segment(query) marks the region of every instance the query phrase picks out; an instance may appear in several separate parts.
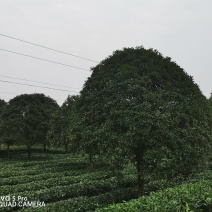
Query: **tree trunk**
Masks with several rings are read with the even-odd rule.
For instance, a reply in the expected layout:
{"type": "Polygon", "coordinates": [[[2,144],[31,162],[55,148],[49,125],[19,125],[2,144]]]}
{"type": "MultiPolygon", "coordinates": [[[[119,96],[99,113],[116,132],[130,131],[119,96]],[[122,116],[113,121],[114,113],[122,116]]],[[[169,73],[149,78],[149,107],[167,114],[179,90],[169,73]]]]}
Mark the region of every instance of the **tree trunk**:
{"type": "Polygon", "coordinates": [[[138,196],[140,197],[144,195],[144,166],[143,161],[144,151],[144,147],[143,149],[141,145],[140,147],[136,148],[135,153],[136,167],[138,175],[138,196]]]}
{"type": "Polygon", "coordinates": [[[144,180],[143,176],[140,176],[142,175],[138,173],[138,196],[140,197],[144,195],[144,180]]]}
{"type": "Polygon", "coordinates": [[[65,143],[65,153],[69,152],[68,151],[68,145],[69,144],[65,143]]]}
{"type": "Polygon", "coordinates": [[[47,147],[46,149],[47,145],[45,140],[44,143],[44,147],[43,145],[44,149],[44,152],[46,152],[47,147]]]}
{"type": "Polygon", "coordinates": [[[89,168],[92,169],[93,169],[93,158],[91,152],[89,155],[89,168]]]}
{"type": "Polygon", "coordinates": [[[28,160],[31,159],[31,146],[29,145],[27,145],[27,150],[28,160]]]}
{"type": "Polygon", "coordinates": [[[7,152],[8,160],[10,157],[10,146],[11,145],[7,144],[7,152]]]}

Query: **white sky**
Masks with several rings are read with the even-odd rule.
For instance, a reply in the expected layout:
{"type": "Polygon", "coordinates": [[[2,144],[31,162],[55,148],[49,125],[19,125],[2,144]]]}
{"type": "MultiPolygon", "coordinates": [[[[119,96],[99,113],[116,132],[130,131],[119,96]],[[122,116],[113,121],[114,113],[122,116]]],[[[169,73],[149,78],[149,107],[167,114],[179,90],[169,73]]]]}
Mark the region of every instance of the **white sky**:
{"type": "MultiPolygon", "coordinates": [[[[192,76],[204,94],[209,97],[212,90],[211,85],[212,71],[211,73],[212,61],[212,0],[88,0],[0,0],[0,33],[77,55],[95,60],[100,61],[111,55],[113,51],[127,47],[134,47],[143,45],[146,48],[153,48],[158,50],[165,56],[169,56],[181,66],[188,74],[192,76]]],[[[15,77],[72,87],[76,89],[56,87],[56,88],[80,91],[86,79],[89,77],[91,72],[58,65],[21,56],[6,52],[0,50],[0,75],[15,77]]],[[[5,49],[14,51],[87,69],[98,64],[66,55],[54,52],[0,36],[0,49],[5,49]]],[[[18,94],[27,93],[43,93],[55,99],[61,105],[68,95],[76,94],[72,92],[58,91],[11,84],[0,81],[0,98],[7,101],[18,94]]],[[[42,86],[49,86],[40,84],[11,79],[0,76],[0,80],[15,82],[32,84],[42,86]]]]}

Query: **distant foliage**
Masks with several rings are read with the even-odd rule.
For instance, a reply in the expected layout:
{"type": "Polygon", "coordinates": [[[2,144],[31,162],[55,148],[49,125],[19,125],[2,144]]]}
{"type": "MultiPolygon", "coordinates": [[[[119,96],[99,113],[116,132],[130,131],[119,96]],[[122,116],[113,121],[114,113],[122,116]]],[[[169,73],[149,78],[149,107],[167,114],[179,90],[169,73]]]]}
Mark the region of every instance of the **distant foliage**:
{"type": "Polygon", "coordinates": [[[50,123],[50,127],[48,133],[48,139],[50,144],[54,146],[60,147],[64,147],[66,153],[68,149],[72,151],[72,152],[76,152],[77,149],[73,143],[71,138],[69,125],[70,125],[74,116],[73,111],[73,106],[75,102],[78,97],[76,96],[68,96],[68,97],[61,107],[53,113],[50,123]]]}
{"type": "Polygon", "coordinates": [[[7,104],[4,100],[0,99],[0,115],[1,115],[3,111],[7,104]]]}

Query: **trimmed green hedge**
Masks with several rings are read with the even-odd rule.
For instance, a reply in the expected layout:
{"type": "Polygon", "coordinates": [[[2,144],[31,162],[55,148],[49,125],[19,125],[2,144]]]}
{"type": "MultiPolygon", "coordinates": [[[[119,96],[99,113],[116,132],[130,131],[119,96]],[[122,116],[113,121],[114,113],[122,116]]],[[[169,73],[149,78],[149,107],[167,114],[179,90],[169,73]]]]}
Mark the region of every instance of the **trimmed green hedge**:
{"type": "Polygon", "coordinates": [[[1,171],[0,176],[2,178],[13,177],[18,175],[21,176],[31,175],[35,175],[39,172],[43,172],[41,171],[45,170],[45,172],[59,172],[65,170],[63,169],[74,170],[86,169],[87,165],[86,163],[80,163],[82,164],[76,163],[69,163],[65,162],[67,163],[57,163],[48,165],[39,166],[41,165],[30,167],[24,167],[21,169],[19,169],[15,170],[12,166],[10,170],[7,169],[9,168],[1,168],[0,171],[1,171]]]}
{"type": "Polygon", "coordinates": [[[31,175],[35,173],[39,170],[46,170],[54,168],[57,169],[58,167],[71,169],[73,167],[84,167],[88,165],[87,160],[84,158],[80,158],[75,156],[57,155],[57,157],[44,160],[40,161],[34,160],[36,161],[24,161],[20,162],[10,161],[5,161],[4,163],[0,163],[0,177],[8,177],[20,175],[27,175],[25,174],[31,175]]]}
{"type": "Polygon", "coordinates": [[[105,211],[114,212],[139,212],[143,211],[148,212],[190,212],[194,211],[196,212],[201,211],[208,212],[212,212],[212,181],[203,181],[196,183],[190,183],[181,185],[174,188],[170,188],[157,193],[153,193],[149,196],[144,196],[136,200],[132,200],[128,202],[118,204],[114,204],[102,209],[96,211],[103,212],[107,212],[105,211]]]}
{"type": "MultiPolygon", "coordinates": [[[[28,175],[24,175],[22,176],[18,175],[13,177],[3,178],[1,178],[0,182],[0,186],[12,185],[16,185],[24,183],[28,183],[42,180],[46,180],[50,178],[55,178],[69,176],[75,176],[84,174],[88,173],[88,170],[86,169],[77,169],[79,170],[66,171],[56,172],[47,172],[45,171],[40,174],[32,175],[33,176],[28,175]]],[[[98,171],[97,169],[94,171],[98,171]]]]}
{"type": "Polygon", "coordinates": [[[12,193],[27,191],[33,191],[50,188],[56,186],[63,186],[72,184],[82,182],[86,180],[90,180],[105,179],[109,178],[109,177],[106,172],[100,171],[96,172],[86,173],[87,174],[82,173],[79,175],[75,176],[71,175],[67,176],[58,176],[59,174],[54,175],[47,173],[45,174],[47,175],[39,175],[38,178],[34,177],[26,177],[22,178],[22,182],[24,178],[25,179],[26,179],[26,183],[20,183],[19,179],[19,184],[11,185],[0,186],[0,196],[3,196],[12,193]],[[29,179],[33,182],[27,182],[29,179]],[[49,179],[49,175],[51,176],[49,179]]]}
{"type": "Polygon", "coordinates": [[[124,180],[120,181],[116,178],[112,177],[108,179],[94,180],[85,180],[81,182],[73,184],[66,186],[54,186],[50,188],[33,191],[27,191],[18,193],[14,193],[10,195],[13,196],[18,196],[27,197],[30,201],[34,201],[38,200],[43,201],[46,203],[62,200],[69,198],[73,198],[81,196],[92,196],[97,195],[115,190],[119,188],[125,188],[133,186],[135,186],[136,182],[136,179],[134,175],[127,175],[124,180]]]}
{"type": "Polygon", "coordinates": [[[119,189],[96,196],[89,197],[83,196],[76,198],[69,199],[61,201],[48,204],[44,207],[38,208],[31,208],[23,209],[23,211],[48,212],[68,212],[66,211],[74,212],[78,212],[93,211],[98,208],[100,208],[112,203],[117,203],[126,200],[126,201],[136,197],[137,190],[134,186],[130,188],[125,188],[119,189]]]}

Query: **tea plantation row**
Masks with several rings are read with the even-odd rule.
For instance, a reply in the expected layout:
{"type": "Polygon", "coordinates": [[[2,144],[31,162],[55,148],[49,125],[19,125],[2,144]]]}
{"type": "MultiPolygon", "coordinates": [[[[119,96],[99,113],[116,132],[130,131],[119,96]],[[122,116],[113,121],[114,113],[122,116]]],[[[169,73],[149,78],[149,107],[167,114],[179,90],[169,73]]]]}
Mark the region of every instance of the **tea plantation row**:
{"type": "Polygon", "coordinates": [[[113,204],[137,198],[137,186],[136,175],[133,168],[126,168],[123,172],[122,178],[114,177],[107,168],[98,163],[93,170],[88,169],[87,158],[79,156],[69,156],[65,154],[55,154],[54,156],[48,157],[41,160],[37,160],[26,162],[19,162],[3,161],[0,165],[0,196],[7,196],[5,195],[27,197],[28,201],[45,201],[45,207],[38,208],[28,207],[30,208],[12,207],[0,207],[0,211],[16,211],[20,210],[27,211],[49,211],[53,212],[59,211],[63,212],[68,211],[93,211],[98,209],[104,211],[122,211],[122,207],[130,209],[125,211],[139,211],[140,207],[144,211],[158,211],[162,206],[160,201],[164,202],[170,200],[170,205],[168,204],[167,208],[175,207],[174,203],[176,201],[180,211],[185,208],[193,208],[193,201],[200,201],[199,205],[203,205],[210,206],[210,201],[211,189],[207,196],[204,192],[207,186],[211,186],[212,172],[210,171],[194,176],[186,181],[191,183],[177,187],[176,186],[184,182],[178,179],[173,179],[172,181],[160,180],[155,181],[145,180],[145,192],[147,196],[152,192],[164,190],[139,199],[131,202],[115,205],[113,204]],[[178,197],[174,195],[176,192],[180,193],[182,202],[180,204],[178,197]],[[170,187],[176,187],[171,189],[165,190],[170,187]],[[205,182],[198,183],[200,180],[205,182]],[[195,193],[196,189],[200,192],[195,193]],[[189,198],[193,199],[191,202],[189,198]],[[173,198],[173,203],[171,203],[173,198]]]}
{"type": "Polygon", "coordinates": [[[203,182],[184,184],[174,188],[165,189],[164,191],[153,193],[149,196],[145,196],[138,199],[123,203],[119,204],[111,205],[105,208],[99,209],[98,212],[139,212],[143,211],[148,212],[162,212],[160,211],[167,212],[194,212],[198,212],[202,211],[206,212],[212,212],[212,181],[201,181],[203,182]]]}

